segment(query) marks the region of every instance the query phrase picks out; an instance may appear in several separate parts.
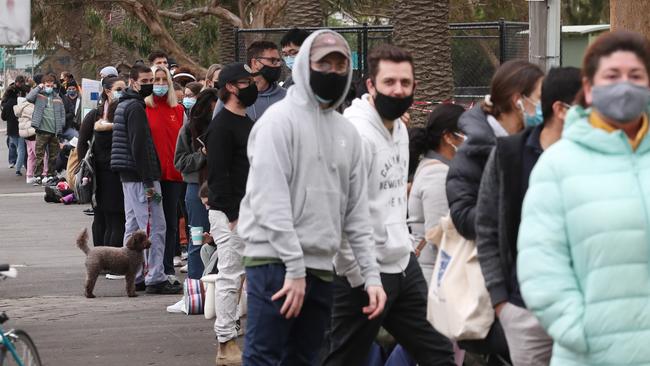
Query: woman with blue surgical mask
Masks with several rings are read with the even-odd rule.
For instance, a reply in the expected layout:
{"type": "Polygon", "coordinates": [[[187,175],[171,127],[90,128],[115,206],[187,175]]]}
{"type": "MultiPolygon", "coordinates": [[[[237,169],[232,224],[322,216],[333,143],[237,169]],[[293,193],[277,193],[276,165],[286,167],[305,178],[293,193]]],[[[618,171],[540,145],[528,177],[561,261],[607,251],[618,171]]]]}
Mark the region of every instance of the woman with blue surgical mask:
{"type": "Polygon", "coordinates": [[[543,154],[534,169],[524,203],[518,241],[517,272],[524,301],[554,341],[551,365],[638,365],[650,363],[650,350],[645,341],[650,331],[650,222],[650,139],[648,135],[648,104],[650,100],[650,43],[642,34],[624,31],[602,34],[586,51],[583,62],[580,104],[571,108],[566,116],[562,139],[543,154]]]}
{"type": "MultiPolygon", "coordinates": [[[[118,77],[111,76],[102,79],[102,92],[99,106],[87,113],[81,124],[76,151],[78,158],[83,160],[88,149],[88,142],[93,140],[92,149],[95,172],[95,182],[96,186],[95,197],[96,203],[94,210],[92,229],[94,246],[112,246],[121,247],[123,242],[125,227],[124,198],[119,173],[112,171],[110,167],[113,125],[113,118],[119,99],[127,88],[125,80],[118,77]]],[[[120,279],[119,275],[109,273],[106,278],[113,279],[120,279]]]]}
{"type": "Polygon", "coordinates": [[[145,98],[146,108],[146,113],[151,133],[161,170],[160,185],[161,183],[162,202],[166,225],[165,251],[163,260],[164,270],[172,283],[178,281],[175,275],[174,267],[182,265],[180,255],[180,245],[178,237],[178,223],[177,206],[182,194],[184,186],[182,175],[174,168],[174,156],[177,138],[180,129],[183,124],[185,117],[184,107],[178,102],[171,75],[168,69],[163,66],[153,66],[152,71],[154,75],[153,94],[145,98]]]}

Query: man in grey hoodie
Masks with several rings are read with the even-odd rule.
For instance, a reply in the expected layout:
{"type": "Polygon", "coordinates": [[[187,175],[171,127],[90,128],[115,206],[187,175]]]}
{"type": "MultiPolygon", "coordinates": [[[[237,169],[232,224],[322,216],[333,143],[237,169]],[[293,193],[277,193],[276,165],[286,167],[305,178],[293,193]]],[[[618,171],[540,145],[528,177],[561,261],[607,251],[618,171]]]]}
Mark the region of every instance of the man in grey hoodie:
{"type": "Polygon", "coordinates": [[[295,83],[285,98],[271,107],[254,126],[249,138],[248,153],[250,167],[246,191],[240,207],[239,232],[245,243],[244,262],[247,277],[248,319],[243,359],[245,365],[311,365],[315,363],[330,319],[332,296],[332,260],[340,245],[341,236],[345,235],[359,265],[361,276],[365,282],[365,303],[357,308],[372,319],[378,317],[383,310],[386,296],[381,286],[376,258],[372,249],[372,229],[370,225],[367,196],[366,173],[363,165],[361,140],[353,126],[335,110],[344,100],[351,82],[350,49],[343,37],[331,30],[321,30],[311,35],[300,49],[292,72],[295,83]]]}
{"type": "Polygon", "coordinates": [[[415,359],[419,365],[454,365],[452,343],[433,328],[426,318],[427,284],[414,254],[407,224],[407,186],[409,155],[409,139],[406,127],[400,119],[412,104],[415,87],[413,61],[410,54],[396,46],[386,44],[373,49],[368,56],[370,76],[366,83],[369,93],[354,101],[343,113],[360,134],[364,151],[363,158],[368,180],[368,196],[373,232],[374,246],[381,273],[382,283],[388,295],[385,311],[378,317],[370,320],[356,310],[364,301],[362,290],[363,278],[346,239],[336,257],[335,264],[337,275],[334,281],[334,306],[332,312],[331,349],[323,365],[362,365],[381,326],[393,335],[396,339],[415,359]]]}
{"type": "MultiPolygon", "coordinates": [[[[258,90],[258,97],[254,104],[246,108],[246,113],[253,122],[257,121],[270,106],[284,98],[287,93],[286,89],[277,84],[281,74],[282,70],[281,66],[283,61],[280,57],[280,53],[276,44],[268,41],[258,41],[252,43],[247,50],[247,63],[253,73],[258,75],[254,79],[258,90]]],[[[213,119],[224,108],[223,104],[220,100],[216,106],[213,115],[213,119]]]]}

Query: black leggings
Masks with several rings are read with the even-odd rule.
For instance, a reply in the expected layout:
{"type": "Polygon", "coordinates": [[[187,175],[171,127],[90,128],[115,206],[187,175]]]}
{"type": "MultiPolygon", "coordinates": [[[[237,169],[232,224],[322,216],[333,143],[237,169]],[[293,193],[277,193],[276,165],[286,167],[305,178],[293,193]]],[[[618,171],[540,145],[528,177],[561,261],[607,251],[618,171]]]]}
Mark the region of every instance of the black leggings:
{"type": "Polygon", "coordinates": [[[104,212],[96,208],[92,227],[94,246],[105,246],[122,247],[124,238],[125,228],[125,217],[124,213],[118,213],[104,212]]]}

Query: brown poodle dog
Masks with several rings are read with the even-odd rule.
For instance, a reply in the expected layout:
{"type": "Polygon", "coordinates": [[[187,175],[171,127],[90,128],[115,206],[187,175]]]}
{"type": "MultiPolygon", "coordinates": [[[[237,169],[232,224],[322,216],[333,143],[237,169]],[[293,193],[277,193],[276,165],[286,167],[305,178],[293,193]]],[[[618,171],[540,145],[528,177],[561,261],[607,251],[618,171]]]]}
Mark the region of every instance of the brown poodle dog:
{"type": "Polygon", "coordinates": [[[137,296],[135,289],[135,277],[139,269],[142,268],[144,257],[143,251],[149,248],[151,244],[145,232],[141,231],[135,232],[128,240],[125,247],[119,248],[102,246],[90,249],[87,244],[88,238],[88,233],[85,228],[77,239],[77,245],[87,256],[85,264],[87,271],[87,277],[85,287],[85,296],[88,298],[94,298],[93,292],[97,278],[102,270],[109,271],[116,274],[125,275],[126,283],[126,290],[129,297],[133,297],[137,296]]]}

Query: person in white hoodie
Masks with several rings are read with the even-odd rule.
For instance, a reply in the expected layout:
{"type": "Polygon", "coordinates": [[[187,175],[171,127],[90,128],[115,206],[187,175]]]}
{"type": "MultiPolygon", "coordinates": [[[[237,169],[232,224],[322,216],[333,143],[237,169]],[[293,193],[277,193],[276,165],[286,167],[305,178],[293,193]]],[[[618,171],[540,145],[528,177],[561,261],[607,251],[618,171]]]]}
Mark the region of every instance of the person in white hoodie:
{"type": "Polygon", "coordinates": [[[413,61],[410,54],[396,46],[386,44],[373,49],[368,56],[369,78],[366,82],[369,93],[354,101],[344,114],[361,135],[368,186],[367,192],[373,229],[374,246],[381,273],[382,283],[388,296],[385,309],[381,316],[369,320],[360,312],[356,310],[365,300],[362,289],[363,280],[357,263],[351,255],[347,240],[343,241],[341,250],[335,257],[334,301],[329,353],[323,365],[361,365],[382,325],[413,357],[419,365],[454,365],[453,350],[451,342],[433,328],[426,318],[427,284],[414,254],[407,224],[407,187],[409,156],[409,137],[406,127],[400,118],[412,104],[415,87],[413,61]]]}
{"type": "Polygon", "coordinates": [[[320,30],[309,36],[299,51],[292,73],[295,83],[284,99],[272,105],[256,123],[250,134],[247,150],[250,164],[246,193],[240,205],[239,234],[245,243],[244,262],[247,278],[248,316],[243,357],[244,365],[314,365],[321,348],[325,331],[330,321],[332,297],[333,258],[340,245],[341,235],[346,235],[365,284],[366,302],[355,310],[371,318],[377,318],[382,312],[386,297],[382,287],[376,258],[372,246],[372,230],[369,218],[365,169],[363,165],[361,140],[355,129],[336,110],[347,94],[352,78],[350,47],[342,36],[330,30],[320,30]]]}

